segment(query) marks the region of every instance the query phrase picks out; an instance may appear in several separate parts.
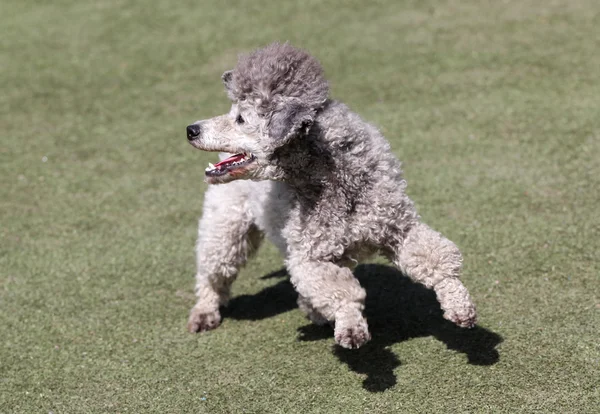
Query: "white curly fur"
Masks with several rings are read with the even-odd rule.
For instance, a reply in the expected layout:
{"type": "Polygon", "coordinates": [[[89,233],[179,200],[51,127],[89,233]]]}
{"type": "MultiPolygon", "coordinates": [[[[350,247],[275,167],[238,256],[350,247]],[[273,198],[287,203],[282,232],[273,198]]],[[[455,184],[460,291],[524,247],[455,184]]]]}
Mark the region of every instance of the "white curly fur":
{"type": "Polygon", "coordinates": [[[235,69],[224,74],[223,80],[233,104],[229,114],[195,123],[200,129],[198,136],[188,137],[192,145],[203,150],[253,153],[256,160],[246,167],[219,177],[206,177],[210,185],[206,194],[203,215],[200,221],[197,248],[196,304],[190,314],[188,329],[193,332],[216,328],[220,322],[219,307],[227,303],[230,287],[239,269],[258,247],[264,234],[282,251],[293,284],[299,294],[298,305],[314,323],[334,323],[336,343],[347,348],[358,348],[370,339],[367,322],[362,314],[366,294],[349,268],[373,253],[381,253],[414,280],[435,291],[446,318],[463,327],[473,327],[476,319],[475,309],[468,292],[459,279],[462,257],[456,245],[421,222],[412,202],[405,193],[406,182],[403,178],[400,163],[392,153],[388,143],[375,127],[367,123],[341,103],[328,98],[328,89],[318,62],[305,52],[286,44],[275,43],[242,58],[235,69]]]}

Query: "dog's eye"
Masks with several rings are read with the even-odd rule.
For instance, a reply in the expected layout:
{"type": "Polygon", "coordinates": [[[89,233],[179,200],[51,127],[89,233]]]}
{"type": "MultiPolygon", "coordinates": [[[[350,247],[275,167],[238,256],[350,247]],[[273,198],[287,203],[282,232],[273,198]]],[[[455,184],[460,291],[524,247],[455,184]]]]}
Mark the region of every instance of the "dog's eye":
{"type": "Polygon", "coordinates": [[[238,115],[236,118],[236,122],[237,124],[241,124],[245,123],[245,121],[241,115],[238,115]]]}

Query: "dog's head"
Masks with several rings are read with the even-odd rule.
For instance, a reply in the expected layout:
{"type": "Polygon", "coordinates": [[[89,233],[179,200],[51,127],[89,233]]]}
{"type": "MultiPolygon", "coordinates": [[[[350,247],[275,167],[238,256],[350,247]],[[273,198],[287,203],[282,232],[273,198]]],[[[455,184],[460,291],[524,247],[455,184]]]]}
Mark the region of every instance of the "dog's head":
{"type": "Polygon", "coordinates": [[[328,99],[328,86],[321,67],[317,60],[304,51],[295,48],[288,44],[274,43],[247,56],[242,56],[234,69],[223,74],[222,79],[233,105],[228,114],[195,122],[187,127],[187,139],[195,147],[201,150],[236,154],[214,165],[209,164],[205,172],[207,183],[223,183],[238,179],[280,179],[281,172],[273,156],[276,150],[305,135],[313,124],[317,112],[328,99]]]}

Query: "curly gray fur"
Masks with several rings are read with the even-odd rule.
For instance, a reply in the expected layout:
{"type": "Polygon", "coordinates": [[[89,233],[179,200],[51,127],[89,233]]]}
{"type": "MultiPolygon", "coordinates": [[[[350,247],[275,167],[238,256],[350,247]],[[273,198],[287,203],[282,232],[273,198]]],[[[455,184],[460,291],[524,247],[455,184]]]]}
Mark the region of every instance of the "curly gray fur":
{"type": "Polygon", "coordinates": [[[463,327],[473,327],[476,319],[475,308],[466,289],[459,280],[462,258],[456,245],[421,222],[413,204],[406,194],[400,163],[379,131],[341,103],[328,98],[328,86],[319,63],[307,53],[288,44],[274,43],[240,59],[235,69],[224,74],[223,80],[233,105],[229,114],[195,123],[203,132],[189,142],[199,149],[232,153],[253,153],[253,163],[219,176],[206,175],[209,183],[222,185],[209,187],[200,224],[197,248],[198,267],[196,289],[198,302],[191,312],[188,327],[193,332],[215,328],[220,322],[219,306],[226,304],[230,286],[240,268],[257,248],[263,233],[279,247],[299,297],[299,306],[315,324],[329,322],[335,324],[335,341],[343,347],[358,348],[371,338],[363,314],[365,292],[349,269],[370,254],[381,253],[410,277],[435,291],[446,318],[463,327]]]}
{"type": "Polygon", "coordinates": [[[324,103],[328,96],[329,89],[327,81],[324,79],[322,67],[317,60],[304,51],[293,47],[288,43],[274,43],[251,54],[241,56],[235,69],[230,72],[230,76],[224,76],[229,96],[233,101],[251,101],[255,103],[257,112],[266,113],[274,111],[277,107],[281,98],[296,98],[308,107],[316,109],[324,103]]]}

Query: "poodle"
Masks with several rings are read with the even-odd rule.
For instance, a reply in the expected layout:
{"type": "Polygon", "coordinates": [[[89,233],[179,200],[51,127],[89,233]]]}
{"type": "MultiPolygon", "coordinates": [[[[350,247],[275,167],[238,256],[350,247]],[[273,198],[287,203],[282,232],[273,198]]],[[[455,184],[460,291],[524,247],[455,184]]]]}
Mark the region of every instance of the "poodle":
{"type": "Polygon", "coordinates": [[[219,162],[206,168],[204,177],[209,185],[199,226],[197,245],[196,304],[191,311],[188,324],[189,332],[200,332],[216,328],[221,322],[220,307],[227,304],[231,285],[240,269],[257,249],[265,236],[275,244],[285,258],[285,264],[298,295],[298,306],[313,323],[333,325],[336,343],[345,348],[359,348],[371,338],[363,312],[366,294],[351,270],[358,262],[376,253],[381,254],[412,279],[434,290],[446,318],[461,327],[474,327],[476,320],[475,307],[466,288],[459,279],[462,257],[456,245],[422,222],[406,192],[400,163],[377,128],[366,122],[342,103],[329,98],[328,84],[318,61],[306,52],[285,43],[274,43],[240,58],[236,67],[221,76],[232,105],[229,113],[187,125],[187,140],[197,149],[221,153],[219,162]]]}

